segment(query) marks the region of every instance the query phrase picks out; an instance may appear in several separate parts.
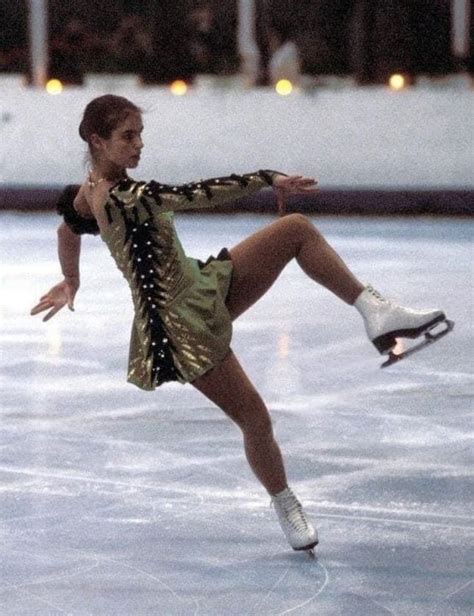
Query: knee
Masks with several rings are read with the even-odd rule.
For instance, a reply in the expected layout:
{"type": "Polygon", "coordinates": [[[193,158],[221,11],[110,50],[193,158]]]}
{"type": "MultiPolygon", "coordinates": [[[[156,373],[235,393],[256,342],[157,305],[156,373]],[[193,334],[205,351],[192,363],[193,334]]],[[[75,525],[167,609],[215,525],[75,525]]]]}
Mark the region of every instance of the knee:
{"type": "Polygon", "coordinates": [[[321,234],[306,215],[299,213],[293,213],[284,217],[282,220],[286,221],[293,234],[300,239],[305,238],[309,235],[316,236],[320,236],[321,234]]]}
{"type": "Polygon", "coordinates": [[[254,416],[245,433],[246,438],[255,439],[261,441],[273,438],[273,428],[271,419],[268,411],[264,409],[254,416]]]}
{"type": "Polygon", "coordinates": [[[257,439],[267,438],[273,435],[273,430],[271,418],[267,409],[264,403],[260,397],[256,396],[254,400],[248,400],[245,408],[240,416],[239,425],[246,439],[253,438],[259,438],[257,439]]]}

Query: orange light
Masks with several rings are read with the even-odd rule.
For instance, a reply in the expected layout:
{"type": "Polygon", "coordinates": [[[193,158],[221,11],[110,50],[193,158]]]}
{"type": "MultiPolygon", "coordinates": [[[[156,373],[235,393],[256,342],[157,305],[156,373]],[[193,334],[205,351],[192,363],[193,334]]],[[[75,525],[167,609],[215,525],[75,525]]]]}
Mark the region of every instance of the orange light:
{"type": "Polygon", "coordinates": [[[61,81],[57,79],[51,79],[47,81],[46,86],[46,90],[49,94],[54,95],[60,94],[63,90],[63,85],[61,81]]]}
{"type": "Polygon", "coordinates": [[[291,82],[289,80],[285,79],[280,79],[276,84],[275,89],[278,94],[282,96],[286,96],[290,94],[293,90],[293,86],[291,82]]]}
{"type": "Polygon", "coordinates": [[[405,88],[406,86],[406,80],[404,76],[400,74],[394,74],[390,77],[389,82],[389,88],[395,91],[399,91],[405,88]]]}
{"type": "Polygon", "coordinates": [[[182,96],[186,94],[188,90],[188,87],[185,81],[181,80],[176,80],[171,83],[170,88],[171,93],[176,96],[182,96]]]}
{"type": "Polygon", "coordinates": [[[399,355],[405,351],[405,347],[402,341],[402,340],[397,338],[396,340],[396,344],[392,349],[392,353],[396,355],[399,355]]]}

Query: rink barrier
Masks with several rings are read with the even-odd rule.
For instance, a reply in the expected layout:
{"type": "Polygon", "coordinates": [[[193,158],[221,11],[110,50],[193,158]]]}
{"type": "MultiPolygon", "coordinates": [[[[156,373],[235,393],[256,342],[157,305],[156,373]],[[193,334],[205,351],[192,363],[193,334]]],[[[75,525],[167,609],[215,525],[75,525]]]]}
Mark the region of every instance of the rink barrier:
{"type": "MultiPolygon", "coordinates": [[[[474,212],[474,189],[446,190],[423,189],[411,190],[330,188],[321,190],[317,195],[299,196],[289,197],[287,211],[311,214],[332,215],[340,214],[369,216],[374,215],[392,215],[399,216],[428,215],[451,216],[472,216],[474,212]]],[[[54,210],[56,201],[63,187],[49,187],[1,186],[0,191],[0,210],[33,211],[43,211],[54,210]]],[[[265,190],[258,194],[235,201],[232,205],[222,206],[211,210],[220,213],[251,212],[271,213],[276,211],[275,197],[272,191],[265,190]]]]}

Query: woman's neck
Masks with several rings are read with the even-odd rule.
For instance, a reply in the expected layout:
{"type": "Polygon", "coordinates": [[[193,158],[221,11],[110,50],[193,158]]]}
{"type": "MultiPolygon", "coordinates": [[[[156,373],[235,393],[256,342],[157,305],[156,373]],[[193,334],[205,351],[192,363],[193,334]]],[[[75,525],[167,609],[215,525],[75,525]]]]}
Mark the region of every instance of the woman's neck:
{"type": "Polygon", "coordinates": [[[98,162],[93,162],[89,170],[88,176],[90,181],[94,182],[98,182],[99,180],[114,181],[127,177],[127,173],[125,168],[121,168],[117,166],[113,165],[105,165],[98,162]]]}
{"type": "Polygon", "coordinates": [[[125,168],[122,169],[118,168],[113,169],[109,168],[104,169],[98,166],[93,166],[89,170],[87,177],[87,183],[90,189],[94,189],[98,186],[105,181],[115,184],[124,178],[128,177],[125,168]]]}

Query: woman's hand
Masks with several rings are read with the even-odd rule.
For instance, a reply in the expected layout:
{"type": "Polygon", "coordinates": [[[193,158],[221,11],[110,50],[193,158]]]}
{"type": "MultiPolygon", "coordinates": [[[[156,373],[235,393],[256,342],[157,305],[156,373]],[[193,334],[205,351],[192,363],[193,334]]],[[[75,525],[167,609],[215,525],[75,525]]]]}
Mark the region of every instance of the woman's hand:
{"type": "Polygon", "coordinates": [[[273,181],[273,188],[276,192],[279,215],[284,215],[285,211],[286,197],[291,194],[312,194],[317,193],[319,189],[316,186],[317,182],[315,179],[297,175],[292,175],[288,176],[282,175],[277,175],[273,181]]]}
{"type": "Polygon", "coordinates": [[[45,310],[51,309],[43,319],[44,322],[50,319],[62,308],[67,304],[70,310],[74,312],[73,301],[79,287],[79,282],[71,279],[65,279],[53,287],[44,295],[40,299],[39,303],[31,310],[30,314],[35,315],[45,310]]]}

